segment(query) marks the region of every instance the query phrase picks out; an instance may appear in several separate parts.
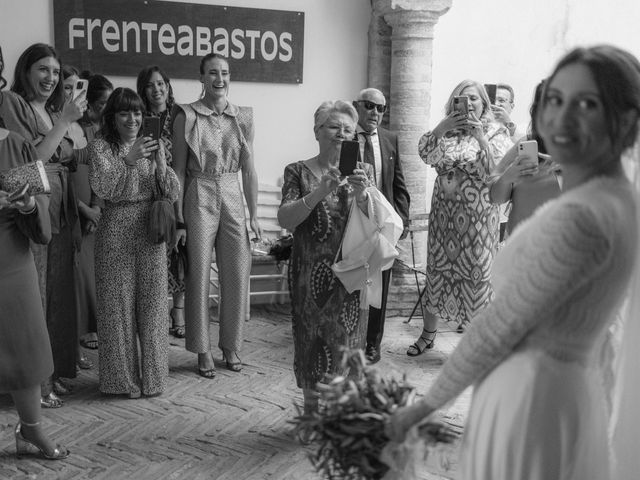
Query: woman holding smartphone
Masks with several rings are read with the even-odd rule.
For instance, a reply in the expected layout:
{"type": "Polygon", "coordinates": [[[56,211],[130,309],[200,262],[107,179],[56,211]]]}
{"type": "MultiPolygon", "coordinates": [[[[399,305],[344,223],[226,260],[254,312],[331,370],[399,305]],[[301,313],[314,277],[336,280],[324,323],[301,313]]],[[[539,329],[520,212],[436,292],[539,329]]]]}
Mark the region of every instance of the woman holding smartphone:
{"type": "MultiPolygon", "coordinates": [[[[75,273],[74,278],[75,282],[79,339],[77,364],[80,369],[89,369],[93,367],[92,362],[84,355],[80,346],[88,334],[96,332],[96,306],[94,256],[95,233],[101,214],[101,208],[99,200],[96,195],[91,192],[88,176],[88,141],[84,130],[78,122],[71,122],[68,132],[78,159],[77,171],[71,173],[70,177],[73,182],[77,198],[78,211],[82,237],[80,249],[76,252],[75,273]]],[[[81,93],[83,88],[86,94],[86,80],[81,80],[75,67],[65,64],[62,69],[65,100],[69,101],[81,93]]]]}
{"type": "Polygon", "coordinates": [[[373,181],[373,166],[361,162],[350,166],[344,173],[351,173],[343,183],[338,166],[343,141],[353,138],[358,120],[358,113],[351,104],[343,101],[323,102],[314,113],[314,131],[319,150],[317,156],[290,164],[285,169],[281,203],[278,213],[279,224],[295,234],[290,261],[290,284],[294,346],[294,371],[298,387],[302,389],[306,415],[317,410],[316,384],[324,379],[325,375],[341,371],[342,348],[364,348],[366,339],[368,310],[360,307],[360,291],[348,292],[334,274],[330,267],[339,251],[347,223],[351,206],[355,202],[363,211],[367,211],[368,195],[366,188],[373,181]]]}
{"type": "Polygon", "coordinates": [[[168,373],[168,343],[166,331],[166,306],[167,288],[166,244],[152,244],[148,236],[149,217],[156,184],[166,198],[174,202],[179,193],[179,181],[172,169],[167,167],[164,147],[156,140],[139,136],[144,110],[142,99],[131,89],[117,88],[110,96],[104,109],[101,136],[89,145],[91,159],[89,176],[92,189],[104,202],[104,209],[96,234],[95,259],[99,347],[99,389],[106,394],[124,394],[132,398],[160,395],[164,390],[168,373]]]}
{"type": "MultiPolygon", "coordinates": [[[[158,118],[160,122],[160,138],[166,149],[167,155],[166,161],[168,166],[172,167],[172,113],[175,102],[169,76],[159,66],[149,66],[140,71],[137,78],[137,93],[144,101],[147,115],[158,118]]],[[[172,262],[171,258],[176,258],[173,254],[179,248],[185,248],[185,237],[183,233],[174,243],[167,245],[168,269],[168,285],[169,293],[172,297],[172,308],[170,313],[171,323],[171,334],[177,338],[185,338],[184,302],[185,286],[184,281],[181,277],[177,262],[172,262]]],[[[178,202],[175,205],[177,217],[178,202]]]]}
{"type": "MultiPolygon", "coordinates": [[[[39,452],[43,458],[54,460],[66,458],[70,452],[63,446],[54,444],[44,432],[41,423],[42,416],[40,403],[41,393],[40,383],[50,377],[54,369],[50,342],[40,296],[38,274],[30,248],[30,242],[45,244],[51,239],[51,225],[48,210],[48,198],[44,195],[33,197],[27,194],[15,200],[9,198],[10,192],[0,191],[0,294],[0,386],[0,393],[10,393],[20,419],[14,430],[17,455],[39,452]]],[[[6,170],[35,162],[37,153],[31,144],[14,132],[0,128],[0,170],[6,170]]],[[[6,84],[2,74],[4,67],[0,53],[0,105],[5,102],[5,92],[1,91],[6,84]]],[[[0,110],[0,125],[5,122],[0,110]]]]}
{"type": "Polygon", "coordinates": [[[527,137],[507,151],[502,161],[497,165],[496,172],[497,177],[492,183],[490,192],[492,201],[498,204],[509,202],[511,206],[505,232],[505,238],[524,220],[532,215],[536,208],[559,195],[561,190],[560,168],[547,154],[543,140],[540,138],[536,124],[536,116],[545,82],[540,82],[536,88],[533,102],[530,108],[531,121],[527,137]],[[536,147],[537,154],[533,157],[525,152],[521,142],[526,140],[527,144],[536,147]]]}
{"type": "Polygon", "coordinates": [[[428,254],[426,274],[426,307],[423,330],[420,336],[406,353],[411,356],[415,356],[434,346],[438,317],[456,323],[461,333],[465,324],[493,298],[490,280],[490,269],[499,240],[499,218],[497,206],[491,203],[489,195],[489,180],[496,164],[512,144],[507,129],[494,121],[490,102],[482,83],[465,79],[453,89],[446,106],[445,116],[434,129],[421,136],[418,147],[420,156],[426,164],[432,166],[437,172],[432,198],[428,237],[428,254]]]}
{"type": "Polygon", "coordinates": [[[214,378],[216,373],[211,351],[209,331],[209,290],[210,268],[214,246],[220,281],[220,333],[218,346],[222,350],[227,369],[239,373],[242,364],[239,355],[242,343],[242,328],[245,323],[251,264],[251,255],[242,194],[238,180],[238,171],[242,174],[243,191],[250,217],[250,226],[256,238],[261,238],[262,233],[257,216],[258,181],[254,166],[252,144],[254,132],[253,113],[251,107],[239,107],[231,103],[228,98],[230,71],[227,59],[217,54],[210,54],[203,57],[200,63],[200,80],[203,86],[203,96],[196,102],[180,106],[175,116],[173,131],[173,165],[183,189],[179,200],[177,238],[186,237],[189,268],[186,278],[186,349],[198,354],[198,374],[206,378],[214,378]]]}
{"type": "Polygon", "coordinates": [[[41,292],[53,354],[55,370],[51,381],[43,384],[42,407],[61,407],[62,402],[55,393],[68,393],[69,387],[60,378],[75,378],[78,342],[74,280],[74,246],[80,243],[80,232],[76,196],[69,178],[69,170],[75,170],[76,157],[72,141],[67,133],[71,124],[79,119],[87,107],[86,97],[82,96],[75,99],[65,100],[61,74],[61,62],[55,49],[48,45],[39,43],[30,46],[21,54],[16,65],[10,94],[5,92],[3,101],[0,105],[0,113],[7,128],[18,133],[35,146],[38,158],[44,160],[51,187],[49,212],[51,217],[52,238],[48,245],[34,245],[34,255],[39,274],[41,292]]]}

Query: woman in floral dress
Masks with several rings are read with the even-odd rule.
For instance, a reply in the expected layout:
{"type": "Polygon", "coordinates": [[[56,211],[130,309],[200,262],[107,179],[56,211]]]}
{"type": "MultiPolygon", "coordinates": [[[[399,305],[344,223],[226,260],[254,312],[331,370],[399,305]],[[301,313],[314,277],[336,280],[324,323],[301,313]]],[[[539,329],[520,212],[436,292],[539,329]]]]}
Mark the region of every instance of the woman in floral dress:
{"type": "Polygon", "coordinates": [[[319,154],[313,158],[288,165],[285,169],[281,205],[278,212],[278,220],[281,226],[293,232],[294,237],[289,272],[289,286],[291,294],[294,347],[294,368],[297,384],[303,391],[305,413],[317,409],[316,384],[328,374],[340,372],[341,348],[364,348],[367,328],[368,309],[360,309],[360,291],[348,293],[333,273],[331,267],[339,250],[352,201],[366,205],[368,194],[364,189],[370,184],[365,172],[371,176],[371,166],[358,162],[358,167],[345,183],[340,182],[340,173],[337,167],[342,140],[353,138],[358,117],[353,106],[343,101],[323,102],[315,113],[315,134],[319,144],[319,154]]]}
{"type": "Polygon", "coordinates": [[[489,177],[497,163],[512,144],[507,129],[493,121],[489,98],[482,84],[466,79],[455,87],[448,100],[445,118],[431,131],[424,134],[419,142],[419,153],[424,162],[436,169],[437,174],[432,197],[428,236],[428,253],[426,275],[426,307],[423,330],[420,337],[406,352],[411,356],[418,355],[434,345],[438,317],[457,323],[459,332],[465,324],[492,299],[490,269],[499,241],[499,220],[498,207],[490,202],[489,177]],[[454,101],[456,96],[467,96],[469,101],[469,113],[465,116],[454,109],[454,101]]]}

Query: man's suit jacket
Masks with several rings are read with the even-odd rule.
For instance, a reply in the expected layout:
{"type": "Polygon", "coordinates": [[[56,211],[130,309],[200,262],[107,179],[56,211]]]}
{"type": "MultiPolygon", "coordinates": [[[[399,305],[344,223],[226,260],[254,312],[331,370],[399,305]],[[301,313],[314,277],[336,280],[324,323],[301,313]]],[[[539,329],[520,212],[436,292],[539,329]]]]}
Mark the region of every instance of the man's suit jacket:
{"type": "Polygon", "coordinates": [[[399,156],[397,134],[378,126],[377,131],[381,151],[382,169],[380,190],[388,201],[393,205],[397,213],[402,219],[405,229],[408,225],[410,201],[410,196],[405,184],[404,176],[399,156]]]}

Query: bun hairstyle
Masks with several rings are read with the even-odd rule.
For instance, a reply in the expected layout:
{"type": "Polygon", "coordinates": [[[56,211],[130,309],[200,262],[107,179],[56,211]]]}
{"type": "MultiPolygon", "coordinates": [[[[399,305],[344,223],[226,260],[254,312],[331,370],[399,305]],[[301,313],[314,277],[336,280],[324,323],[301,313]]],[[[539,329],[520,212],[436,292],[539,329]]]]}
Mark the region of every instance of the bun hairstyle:
{"type": "Polygon", "coordinates": [[[229,67],[229,63],[228,58],[220,54],[216,53],[210,53],[206,55],[201,59],[201,60],[199,68],[200,74],[203,75],[204,73],[204,67],[207,61],[214,59],[220,59],[226,62],[229,67]]]}

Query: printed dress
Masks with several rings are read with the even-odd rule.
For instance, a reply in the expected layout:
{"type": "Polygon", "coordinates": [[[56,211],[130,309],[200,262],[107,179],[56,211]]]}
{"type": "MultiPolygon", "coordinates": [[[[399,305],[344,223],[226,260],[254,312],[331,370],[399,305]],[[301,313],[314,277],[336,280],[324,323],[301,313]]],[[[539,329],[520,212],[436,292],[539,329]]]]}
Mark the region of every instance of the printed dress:
{"type": "MultiPolygon", "coordinates": [[[[293,234],[293,243],[289,271],[289,284],[292,308],[292,323],[294,343],[294,371],[298,388],[315,389],[316,383],[323,380],[326,374],[340,373],[341,351],[343,347],[364,349],[367,329],[368,310],[360,308],[359,290],[349,294],[330,270],[340,245],[348,217],[349,208],[354,198],[347,186],[342,186],[319,202],[305,220],[297,226],[293,234]]],[[[319,180],[302,160],[286,166],[282,191],[282,205],[296,201],[317,188],[319,180]]],[[[371,166],[360,163],[359,167],[371,173],[371,166]]]]}
{"type": "MultiPolygon", "coordinates": [[[[166,332],[167,267],[166,260],[166,244],[151,244],[147,234],[149,213],[152,203],[155,175],[151,172],[149,160],[139,160],[135,167],[128,167],[123,161],[130,148],[122,145],[115,155],[107,141],[96,139],[90,145],[90,184],[95,193],[106,202],[96,234],[95,259],[97,301],[97,320],[99,343],[99,387],[101,392],[112,394],[128,394],[132,397],[159,394],[164,390],[168,373],[168,338],[166,332]],[[138,355],[138,339],[140,344],[140,355],[138,355]]],[[[171,168],[167,167],[165,177],[161,180],[171,202],[178,198],[179,184],[177,177],[171,168]]]]}
{"type": "Polygon", "coordinates": [[[490,281],[490,269],[499,241],[499,207],[490,202],[488,181],[495,162],[499,160],[510,146],[511,142],[505,129],[490,125],[487,134],[491,148],[490,152],[483,151],[474,137],[462,134],[449,136],[438,139],[429,131],[419,141],[419,153],[424,162],[436,169],[438,175],[434,185],[429,222],[426,279],[426,304],[430,312],[440,318],[461,324],[467,322],[492,299],[493,292],[490,281]]]}

